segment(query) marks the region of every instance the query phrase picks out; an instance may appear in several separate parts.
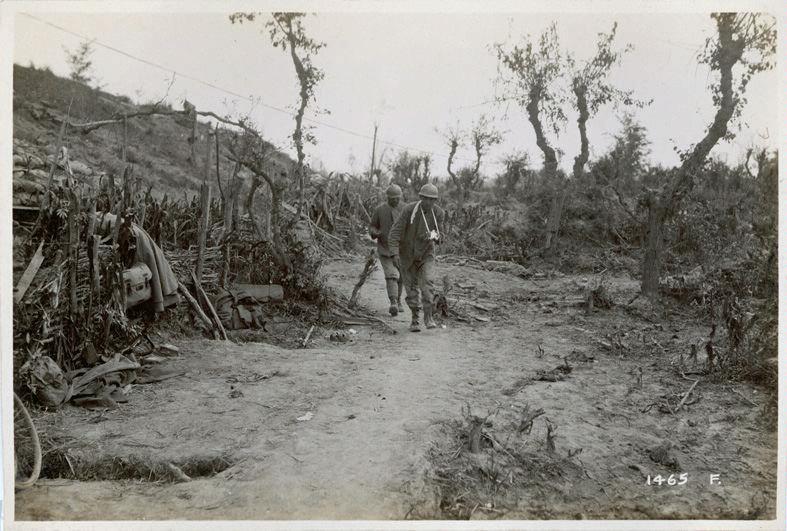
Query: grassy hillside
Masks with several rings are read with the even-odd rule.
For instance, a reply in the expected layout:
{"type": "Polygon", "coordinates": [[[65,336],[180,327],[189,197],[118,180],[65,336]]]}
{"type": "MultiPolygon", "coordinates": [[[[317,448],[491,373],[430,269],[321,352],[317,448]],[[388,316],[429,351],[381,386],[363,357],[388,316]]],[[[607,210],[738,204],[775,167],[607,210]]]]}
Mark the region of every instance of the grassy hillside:
{"type": "MultiPolygon", "coordinates": [[[[113,95],[55,75],[50,70],[14,65],[13,92],[13,129],[15,164],[15,185],[22,180],[29,180],[43,184],[47,172],[46,157],[53,152],[62,119],[68,114],[71,122],[81,123],[107,119],[118,113],[131,113],[145,109],[132,103],[128,97],[113,95]]],[[[135,166],[133,176],[147,185],[153,185],[153,193],[158,195],[191,193],[197,190],[203,177],[204,154],[208,124],[200,122],[197,128],[196,161],[190,161],[191,150],[189,140],[192,125],[187,116],[146,116],[128,120],[128,137],[127,160],[135,166]]],[[[121,152],[123,133],[121,125],[109,125],[84,134],[74,129],[67,132],[65,142],[75,172],[86,181],[95,180],[102,175],[122,175],[121,152]]],[[[225,177],[231,173],[233,164],[222,155],[220,159],[220,172],[225,177]]],[[[210,172],[210,182],[216,189],[215,161],[210,172]]]]}

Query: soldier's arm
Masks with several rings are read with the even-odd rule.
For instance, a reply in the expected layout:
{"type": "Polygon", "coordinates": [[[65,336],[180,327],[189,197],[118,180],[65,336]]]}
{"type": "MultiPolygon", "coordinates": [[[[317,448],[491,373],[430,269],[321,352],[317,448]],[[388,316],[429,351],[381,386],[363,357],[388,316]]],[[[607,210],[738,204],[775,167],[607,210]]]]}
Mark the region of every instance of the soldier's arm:
{"type": "Polygon", "coordinates": [[[370,235],[372,239],[376,239],[381,236],[380,227],[380,222],[379,209],[375,209],[370,223],[369,230],[370,235]]]}
{"type": "Polygon", "coordinates": [[[406,209],[402,209],[401,213],[394,223],[390,231],[388,238],[388,248],[394,256],[399,256],[399,246],[402,234],[407,220],[408,214],[406,213],[406,209]]]}
{"type": "Polygon", "coordinates": [[[437,223],[437,227],[439,235],[439,237],[436,243],[442,243],[444,238],[443,227],[443,222],[445,218],[445,213],[443,209],[437,208],[435,210],[435,218],[437,223]]]}

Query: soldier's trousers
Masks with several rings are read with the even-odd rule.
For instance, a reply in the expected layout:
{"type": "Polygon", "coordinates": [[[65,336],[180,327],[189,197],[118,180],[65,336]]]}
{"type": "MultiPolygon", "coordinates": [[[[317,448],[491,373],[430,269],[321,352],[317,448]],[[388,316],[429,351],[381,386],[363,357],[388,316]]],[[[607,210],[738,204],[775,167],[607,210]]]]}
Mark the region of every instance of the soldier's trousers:
{"type": "Polygon", "coordinates": [[[386,283],[386,288],[389,299],[392,303],[399,301],[402,289],[403,278],[399,271],[394,264],[392,256],[384,256],[378,252],[378,257],[382,267],[386,283]]]}
{"type": "Polygon", "coordinates": [[[406,301],[409,308],[415,311],[419,310],[423,308],[425,313],[429,313],[432,307],[434,292],[433,274],[434,268],[434,257],[428,256],[422,260],[414,260],[406,261],[403,259],[401,263],[401,271],[406,292],[406,301]]]}

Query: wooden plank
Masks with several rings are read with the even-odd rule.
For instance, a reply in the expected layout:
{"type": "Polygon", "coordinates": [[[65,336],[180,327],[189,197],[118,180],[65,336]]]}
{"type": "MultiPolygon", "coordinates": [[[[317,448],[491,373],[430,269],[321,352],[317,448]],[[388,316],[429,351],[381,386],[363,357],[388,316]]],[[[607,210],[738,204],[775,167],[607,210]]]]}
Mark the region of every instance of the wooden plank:
{"type": "Polygon", "coordinates": [[[181,292],[202,321],[207,325],[213,335],[214,339],[218,339],[218,334],[213,324],[193,297],[185,286],[180,282],[177,283],[181,292]]]}
{"type": "Polygon", "coordinates": [[[209,310],[212,317],[218,329],[221,336],[224,340],[228,339],[226,332],[220,319],[218,316],[216,311],[200,284],[196,280],[194,272],[192,270],[191,273],[192,281],[194,282],[196,291],[203,301],[209,310]]]}
{"type": "Polygon", "coordinates": [[[203,182],[200,189],[201,199],[201,212],[198,235],[198,245],[195,272],[197,280],[201,282],[204,259],[204,255],[207,231],[210,224],[210,188],[207,182],[203,182]]]}
{"type": "Polygon", "coordinates": [[[43,240],[39,245],[37,250],[14,290],[14,301],[17,303],[21,302],[31,283],[39,270],[44,258],[42,250],[43,248],[43,240]]]}

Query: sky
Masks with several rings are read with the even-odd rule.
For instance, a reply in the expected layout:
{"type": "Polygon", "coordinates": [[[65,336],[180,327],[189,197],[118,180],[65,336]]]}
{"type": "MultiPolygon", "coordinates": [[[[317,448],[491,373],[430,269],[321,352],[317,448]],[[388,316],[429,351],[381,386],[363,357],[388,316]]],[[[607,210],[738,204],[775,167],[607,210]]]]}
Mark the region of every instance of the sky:
{"type": "MultiPolygon", "coordinates": [[[[590,58],[598,34],[618,22],[617,45],[634,45],[610,75],[616,86],[652,103],[644,109],[632,109],[636,118],[647,129],[651,144],[651,162],[670,166],[679,163],[675,148],[684,149],[700,140],[714,113],[708,85],[714,78],[707,67],[698,64],[696,56],[715,29],[708,14],[392,13],[318,13],[305,18],[307,34],[327,44],[312,60],[326,75],[316,89],[316,103],[307,112],[307,117],[326,125],[310,124],[319,143],[306,148],[308,163],[334,171],[368,171],[375,122],[379,125],[377,153],[389,162],[405,145],[414,153],[432,152],[433,174],[445,175],[448,149],[442,133],[449,127],[469,128],[484,113],[503,134],[503,142],[489,151],[481,171],[492,176],[502,169],[501,158],[516,151],[526,151],[537,166],[542,159],[524,111],[513,103],[503,106],[490,102],[501,93],[495,82],[498,64],[491,46],[495,43],[519,43],[556,22],[562,45],[580,61],[590,58]]],[[[185,97],[199,109],[240,116],[248,114],[269,140],[294,154],[290,139],[295,121],[290,113],[297,102],[297,79],[289,56],[271,45],[262,23],[231,25],[228,13],[78,13],[29,11],[36,19],[18,13],[15,20],[14,63],[49,67],[57,74],[68,75],[65,48],[74,49],[84,40],[63,29],[94,40],[93,73],[108,92],[124,94],[139,102],[157,101],[166,95],[177,109],[185,97]],[[163,67],[152,66],[117,51],[163,67]]],[[[773,71],[757,75],[750,84],[740,132],[732,142],[720,144],[711,153],[731,163],[739,161],[751,145],[776,147],[778,74],[773,71]]],[[[605,107],[588,124],[592,159],[605,153],[618,130],[622,110],[605,107]]],[[[566,127],[550,140],[564,153],[561,166],[568,170],[580,144],[574,115],[569,111],[566,127]]],[[[458,151],[458,166],[470,164],[474,152],[468,144],[458,151]]]]}

